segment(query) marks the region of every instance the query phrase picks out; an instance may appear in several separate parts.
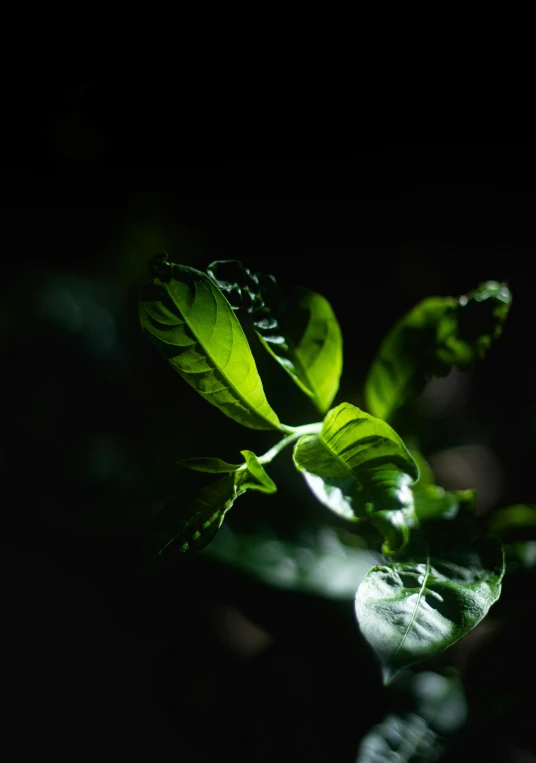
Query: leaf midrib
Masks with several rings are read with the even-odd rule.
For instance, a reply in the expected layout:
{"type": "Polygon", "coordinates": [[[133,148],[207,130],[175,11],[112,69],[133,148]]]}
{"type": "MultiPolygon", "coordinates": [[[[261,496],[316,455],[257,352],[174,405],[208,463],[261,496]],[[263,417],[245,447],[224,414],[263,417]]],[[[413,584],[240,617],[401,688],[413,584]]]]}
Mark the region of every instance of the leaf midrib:
{"type": "Polygon", "coordinates": [[[420,604],[430,576],[431,562],[429,549],[427,541],[425,539],[426,553],[426,569],[424,577],[412,615],[410,620],[399,645],[392,655],[391,660],[395,659],[398,653],[402,648],[408,635],[410,632],[415,621],[420,604]]]}
{"type": "MultiPolygon", "coordinates": [[[[230,381],[219,365],[208,351],[204,343],[199,337],[192,325],[186,314],[177,302],[174,296],[170,292],[166,283],[166,290],[175,305],[182,315],[186,324],[198,343],[203,349],[206,356],[214,366],[216,371],[228,382],[228,388],[231,388],[239,399],[245,404],[247,408],[259,418],[265,421],[273,427],[274,423],[258,412],[251,404],[230,381]]],[[[218,303],[214,293],[212,283],[209,283],[210,289],[210,293],[214,300],[216,309],[216,319],[218,315],[218,303]]],[[[197,284],[199,279],[195,279],[194,284],[195,290],[192,310],[197,300],[197,284]]],[[[231,318],[231,341],[233,346],[234,341],[233,330],[233,323],[231,318]]],[[[222,293],[222,297],[227,302],[234,318],[234,313],[228,301],[222,293]]],[[[215,327],[215,322],[212,330],[211,337],[212,337],[215,327]]],[[[232,351],[232,345],[229,356],[230,358],[232,351]]]]}

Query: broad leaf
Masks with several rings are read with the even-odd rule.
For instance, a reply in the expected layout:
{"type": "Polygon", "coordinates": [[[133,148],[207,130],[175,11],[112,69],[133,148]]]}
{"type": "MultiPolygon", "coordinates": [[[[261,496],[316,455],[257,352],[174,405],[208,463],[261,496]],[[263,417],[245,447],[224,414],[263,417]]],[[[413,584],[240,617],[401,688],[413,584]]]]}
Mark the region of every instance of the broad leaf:
{"type": "MultiPolygon", "coordinates": [[[[226,512],[230,509],[237,497],[250,489],[265,493],[274,493],[277,489],[275,484],[268,475],[254,453],[248,450],[244,450],[245,463],[237,468],[234,473],[194,492],[184,496],[167,504],[157,517],[148,542],[148,554],[151,559],[161,555],[172,546],[179,551],[200,550],[212,540],[221,526],[226,512]]],[[[192,460],[196,461],[220,461],[208,458],[192,460]]]]}
{"type": "Polygon", "coordinates": [[[154,258],[150,265],[151,279],[142,292],[140,303],[141,323],[168,361],[183,378],[206,399],[228,416],[242,424],[254,429],[282,429],[278,417],[269,405],[246,337],[228,302],[211,278],[192,268],[167,262],[166,256],[154,258]]]}
{"type": "Polygon", "coordinates": [[[394,560],[372,569],[358,589],[356,597],[356,613],[360,628],[381,661],[386,682],[403,668],[429,657],[450,646],[480,622],[494,602],[499,598],[504,567],[502,548],[496,540],[479,537],[475,523],[458,518],[456,522],[442,521],[424,521],[421,533],[412,535],[412,544],[394,560]]]}
{"type": "Polygon", "coordinates": [[[321,502],[341,517],[354,522],[367,518],[376,523],[380,531],[387,535],[391,550],[407,541],[407,531],[413,512],[413,495],[410,487],[419,475],[417,466],[401,439],[388,424],[346,402],[328,412],[319,435],[306,435],[299,439],[294,451],[294,461],[312,491],[321,502]]]}
{"type": "Polygon", "coordinates": [[[331,305],[323,296],[303,288],[293,289],[287,294],[282,293],[273,277],[260,274],[253,274],[236,261],[217,261],[208,266],[208,273],[225,293],[234,309],[249,312],[256,332],[262,344],[293,380],[311,399],[321,413],[326,412],[338,390],[342,366],[342,334],[331,305]]]}
{"type": "Polygon", "coordinates": [[[182,459],[177,462],[179,466],[188,469],[201,472],[212,473],[223,473],[230,474],[236,472],[241,466],[228,463],[219,458],[211,457],[192,457],[194,458],[182,459]]]}
{"type": "Polygon", "coordinates": [[[375,415],[386,420],[411,397],[420,393],[428,380],[435,376],[444,376],[453,368],[464,370],[485,355],[493,339],[499,336],[511,304],[511,293],[505,284],[489,281],[468,294],[457,299],[453,297],[430,297],[420,302],[392,328],[384,340],[372,365],[365,384],[365,390],[368,408],[375,415]]]}

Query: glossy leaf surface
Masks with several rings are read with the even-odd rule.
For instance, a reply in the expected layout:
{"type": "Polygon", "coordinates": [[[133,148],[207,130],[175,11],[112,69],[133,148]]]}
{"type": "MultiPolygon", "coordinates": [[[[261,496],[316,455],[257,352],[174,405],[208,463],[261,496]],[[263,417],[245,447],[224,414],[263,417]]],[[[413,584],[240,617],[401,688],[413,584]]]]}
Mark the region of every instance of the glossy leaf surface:
{"type": "Polygon", "coordinates": [[[493,339],[499,336],[511,303],[511,293],[505,284],[489,280],[468,294],[459,298],[449,297],[431,297],[423,300],[396,324],[385,338],[372,365],[365,384],[366,399],[369,410],[376,416],[387,419],[412,396],[419,394],[428,380],[435,376],[445,376],[453,368],[465,370],[478,360],[484,357],[493,339]]]}
{"type": "Polygon", "coordinates": [[[454,523],[446,520],[424,522],[422,532],[412,538],[411,545],[394,560],[372,569],[358,589],[356,597],[356,613],[361,631],[373,648],[383,666],[386,680],[390,680],[399,670],[447,648],[478,624],[499,597],[504,567],[502,548],[496,540],[480,537],[474,522],[457,519],[454,523]]]}
{"type": "Polygon", "coordinates": [[[374,417],[347,403],[343,403],[329,412],[319,435],[307,435],[299,439],[294,451],[294,461],[312,491],[321,502],[340,516],[351,521],[372,517],[384,531],[389,527],[399,539],[391,538],[390,547],[407,541],[407,522],[413,512],[413,495],[410,487],[419,475],[416,464],[403,442],[393,429],[383,421],[374,417]]]}
{"type": "Polygon", "coordinates": [[[228,302],[211,278],[192,268],[167,262],[166,257],[157,257],[150,264],[151,280],[143,290],[140,302],[140,317],[142,325],[175,370],[207,400],[237,422],[254,429],[277,429],[281,426],[277,416],[268,403],[250,348],[241,326],[228,302]]]}
{"type": "Polygon", "coordinates": [[[283,294],[272,276],[253,274],[236,261],[216,261],[209,266],[208,273],[225,293],[234,308],[249,313],[256,332],[262,344],[299,387],[309,396],[320,412],[326,413],[338,390],[342,366],[342,337],[340,328],[330,303],[322,296],[307,289],[299,288],[291,290],[288,294],[283,294]]]}

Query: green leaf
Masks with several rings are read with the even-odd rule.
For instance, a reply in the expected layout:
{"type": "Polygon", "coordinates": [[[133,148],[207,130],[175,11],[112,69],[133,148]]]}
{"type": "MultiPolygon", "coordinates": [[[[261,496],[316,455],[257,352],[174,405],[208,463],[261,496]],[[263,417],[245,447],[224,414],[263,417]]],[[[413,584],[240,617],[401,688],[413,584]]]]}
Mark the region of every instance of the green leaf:
{"type": "Polygon", "coordinates": [[[226,473],[228,474],[236,472],[240,467],[240,465],[229,464],[221,459],[213,457],[193,457],[195,458],[181,459],[177,462],[180,467],[201,472],[212,473],[226,473]]]}
{"type": "Polygon", "coordinates": [[[246,461],[246,470],[239,476],[239,484],[242,489],[251,489],[268,494],[274,494],[277,490],[276,485],[266,472],[256,455],[251,451],[242,449],[241,453],[244,457],[246,461]]]}
{"type": "Polygon", "coordinates": [[[250,314],[256,332],[263,346],[323,414],[327,411],[337,393],[342,369],[342,334],[331,305],[323,296],[304,288],[297,288],[284,295],[279,288],[273,276],[252,273],[236,261],[217,261],[210,264],[207,270],[209,274],[226,294],[234,309],[244,311],[250,314]]]}
{"type": "Polygon", "coordinates": [[[199,550],[212,540],[222,523],[226,512],[230,509],[239,493],[237,489],[235,475],[225,477],[210,485],[173,501],[166,505],[157,518],[148,543],[148,557],[152,558],[160,556],[172,547],[181,552],[192,550],[199,550]]]}
{"type": "Polygon", "coordinates": [[[254,429],[284,429],[266,399],[261,380],[245,335],[228,302],[211,278],[190,267],[169,263],[165,256],[159,256],[150,263],[151,280],[143,290],[140,301],[140,318],[143,327],[169,362],[182,377],[207,400],[237,422],[254,429]]]}
{"type": "Polygon", "coordinates": [[[424,719],[415,713],[388,714],[381,723],[373,727],[363,738],[359,747],[356,763],[437,763],[444,749],[439,736],[432,730],[424,719]]]}
{"type": "Polygon", "coordinates": [[[389,681],[400,670],[418,661],[429,657],[450,646],[480,622],[494,602],[499,598],[504,570],[504,560],[501,546],[496,540],[481,537],[475,522],[458,520],[454,522],[444,521],[426,522],[421,533],[412,535],[412,544],[394,560],[372,569],[358,589],[356,596],[356,613],[361,631],[373,648],[383,665],[385,681],[389,681]]]}
{"type": "Polygon", "coordinates": [[[417,465],[401,439],[389,425],[348,403],[344,403],[328,412],[319,435],[305,435],[298,441],[294,450],[294,462],[318,500],[341,517],[354,522],[367,518],[376,523],[379,530],[387,534],[390,550],[407,541],[408,528],[413,512],[413,496],[410,486],[419,476],[417,465]]]}
{"type": "Polygon", "coordinates": [[[199,550],[211,542],[221,525],[225,515],[237,498],[247,490],[253,490],[269,494],[276,492],[277,488],[254,453],[248,450],[242,450],[246,462],[237,468],[216,458],[187,459],[195,464],[189,468],[207,472],[227,471],[226,467],[232,467],[234,473],[194,492],[186,495],[167,504],[158,516],[150,535],[148,550],[150,558],[162,555],[171,546],[179,551],[199,550]],[[208,469],[204,463],[209,462],[208,469]]]}
{"type": "Polygon", "coordinates": [[[453,368],[465,370],[478,360],[484,357],[493,339],[499,336],[511,303],[511,294],[506,285],[495,281],[488,281],[473,291],[457,299],[453,297],[431,297],[423,300],[405,316],[395,324],[384,340],[372,365],[365,384],[365,391],[368,408],[376,416],[387,419],[412,396],[419,394],[428,380],[435,376],[444,376],[453,368]]]}
{"type": "Polygon", "coordinates": [[[498,538],[504,543],[512,543],[520,541],[528,541],[536,539],[536,506],[517,504],[495,511],[491,518],[489,528],[489,534],[498,538]]]}

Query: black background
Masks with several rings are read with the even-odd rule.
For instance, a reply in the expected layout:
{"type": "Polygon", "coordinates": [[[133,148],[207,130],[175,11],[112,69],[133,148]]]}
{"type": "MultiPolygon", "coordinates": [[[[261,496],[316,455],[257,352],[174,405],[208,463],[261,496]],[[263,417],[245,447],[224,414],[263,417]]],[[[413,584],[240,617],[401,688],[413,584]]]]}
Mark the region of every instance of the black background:
{"type": "MultiPolygon", "coordinates": [[[[215,258],[238,258],[254,271],[272,272],[284,286],[305,285],[324,294],[335,308],[345,339],[345,367],[338,402],[363,403],[362,382],[377,345],[394,320],[428,294],[461,294],[487,278],[507,280],[515,301],[502,338],[471,377],[469,396],[461,410],[415,424],[424,452],[476,441],[491,449],[502,466],[501,485],[490,507],[534,500],[532,467],[536,435],[532,366],[534,350],[533,279],[536,145],[529,143],[380,143],[356,135],[350,145],[317,141],[295,150],[272,143],[270,129],[233,120],[224,109],[206,109],[191,122],[160,106],[163,93],[90,84],[49,86],[13,104],[4,142],[0,195],[4,255],[0,344],[4,385],[1,449],[3,536],[4,694],[19,749],[37,746],[78,757],[91,746],[101,751],[176,755],[181,760],[353,760],[361,735],[393,705],[368,647],[360,641],[351,610],[325,600],[272,590],[198,559],[187,559],[147,577],[133,575],[129,567],[137,535],[176,487],[173,462],[183,455],[216,455],[233,461],[242,447],[262,452],[274,442],[270,434],[245,431],[208,407],[161,360],[139,329],[136,302],[149,257],[165,248],[174,260],[202,268],[215,258]],[[222,636],[222,611],[245,615],[271,636],[271,645],[249,660],[222,636]],[[94,301],[94,325],[68,324],[52,307],[62,289],[94,301]],[[115,328],[108,347],[105,328],[111,314],[115,328]]],[[[512,761],[533,743],[529,720],[534,669],[529,621],[532,579],[521,575],[505,585],[505,596],[492,612],[496,628],[464,657],[472,725],[455,750],[456,758],[512,761]]],[[[278,499],[248,497],[240,511],[275,517],[281,525],[327,520],[288,468],[274,465],[278,499]]],[[[315,414],[281,375],[266,381],[268,398],[286,423],[304,423],[315,414]]],[[[400,418],[399,433],[409,434],[414,422],[400,418]]]]}

